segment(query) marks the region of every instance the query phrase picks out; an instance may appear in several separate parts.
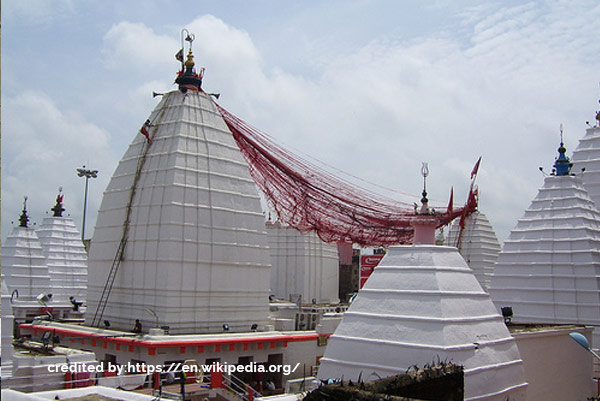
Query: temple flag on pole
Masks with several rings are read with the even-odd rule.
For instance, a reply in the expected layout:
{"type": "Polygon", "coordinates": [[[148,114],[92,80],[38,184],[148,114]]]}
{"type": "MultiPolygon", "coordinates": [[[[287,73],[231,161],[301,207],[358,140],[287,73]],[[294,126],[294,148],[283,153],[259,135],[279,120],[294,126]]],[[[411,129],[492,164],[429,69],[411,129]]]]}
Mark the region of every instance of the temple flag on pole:
{"type": "Polygon", "coordinates": [[[150,121],[148,118],[140,130],[140,133],[146,137],[148,142],[150,142],[150,138],[148,128],[149,130],[150,125],[150,121]]]}
{"type": "Polygon", "coordinates": [[[183,62],[183,49],[181,49],[176,53],[175,57],[178,61],[183,62]]]}
{"type": "Polygon", "coordinates": [[[474,166],[472,171],[471,174],[471,179],[473,179],[475,175],[479,172],[478,171],[480,165],[481,159],[481,155],[478,160],[474,166]]]}

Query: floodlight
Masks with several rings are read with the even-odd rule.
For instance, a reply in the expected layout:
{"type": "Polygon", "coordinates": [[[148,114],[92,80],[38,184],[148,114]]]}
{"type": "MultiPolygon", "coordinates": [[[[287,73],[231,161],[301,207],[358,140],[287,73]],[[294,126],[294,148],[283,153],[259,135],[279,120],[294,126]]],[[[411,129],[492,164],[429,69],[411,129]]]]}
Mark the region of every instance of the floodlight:
{"type": "Polygon", "coordinates": [[[46,303],[50,301],[52,298],[52,294],[46,294],[40,293],[36,298],[36,299],[41,305],[46,306],[46,303]]]}

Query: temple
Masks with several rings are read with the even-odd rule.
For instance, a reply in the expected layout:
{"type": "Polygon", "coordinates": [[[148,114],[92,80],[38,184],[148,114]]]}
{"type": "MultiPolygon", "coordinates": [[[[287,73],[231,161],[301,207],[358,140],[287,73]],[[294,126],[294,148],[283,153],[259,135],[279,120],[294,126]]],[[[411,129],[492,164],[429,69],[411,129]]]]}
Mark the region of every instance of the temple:
{"type": "MultiPolygon", "coordinates": [[[[600,223],[600,215],[582,182],[581,173],[573,175],[571,162],[566,155],[566,149],[561,141],[552,174],[546,177],[538,193],[504,243],[491,279],[490,294],[498,308],[507,307],[512,308],[514,322],[525,323],[544,323],[600,325],[600,223]]],[[[598,344],[600,337],[595,333],[594,343],[598,344]]]]}
{"type": "Polygon", "coordinates": [[[476,211],[464,220],[464,228],[462,228],[459,221],[453,222],[443,244],[456,247],[474,273],[478,281],[484,290],[488,290],[496,261],[501,250],[500,244],[494,230],[485,214],[479,211],[476,211]]]}
{"type": "Polygon", "coordinates": [[[267,324],[270,263],[267,238],[259,196],[240,151],[210,96],[200,90],[202,80],[195,71],[191,49],[185,63],[185,71],[176,78],[180,89],[165,94],[149,117],[148,136],[136,135],[117,167],[103,196],[90,250],[87,324],[95,326],[107,319],[115,329],[130,330],[138,318],[146,326],[154,324],[156,315],[161,326],[168,326],[171,333],[209,333],[222,332],[225,323],[231,331],[248,331],[253,324],[263,327],[267,324]]]}
{"type": "Polygon", "coordinates": [[[64,399],[61,388],[97,385],[133,389],[140,393],[124,395],[99,387],[102,393],[125,399],[207,399],[211,401],[296,400],[313,386],[332,381],[339,387],[358,386],[383,378],[386,384],[410,370],[415,377],[452,364],[460,376],[451,391],[471,401],[543,401],[551,399],[583,399],[594,395],[592,356],[570,339],[573,333],[597,346],[600,312],[600,213],[594,203],[600,191],[600,124],[589,128],[570,162],[562,138],[553,171],[501,249],[489,219],[479,211],[475,180],[481,157],[471,172],[471,186],[465,206],[454,208],[452,194],[447,208],[432,209],[427,194],[428,165],[422,165],[423,189],[420,206],[388,199],[360,188],[284,149],[267,135],[225,110],[202,87],[204,68],[197,70],[192,47],[194,36],[183,30],[177,59],[182,63],[175,79],[177,89],[164,94],[135,136],[118,164],[103,195],[87,258],[76,227],[65,213],[62,190],[37,231],[30,226],[26,202],[17,225],[2,248],[2,382],[13,390],[7,396],[44,389],[43,397],[64,399]],[[102,369],[97,375],[44,374],[49,366],[98,365],[143,367],[123,375],[102,369]],[[343,288],[350,302],[340,302],[340,269],[369,272],[359,278],[362,288],[343,288]],[[234,366],[234,371],[188,375],[181,366],[234,366]],[[456,220],[443,246],[435,245],[436,230],[456,220]],[[378,250],[358,266],[361,251],[378,250]],[[14,321],[15,343],[9,347],[14,321]]]}
{"type": "Polygon", "coordinates": [[[435,362],[436,358],[462,364],[465,369],[464,400],[525,400],[527,384],[521,358],[517,346],[487,293],[483,290],[472,272],[455,247],[434,246],[434,233],[424,218],[429,213],[425,190],[420,211],[421,221],[416,228],[415,237],[421,241],[420,245],[392,246],[358,294],[330,339],[319,370],[319,378],[343,378],[354,381],[362,379],[366,381],[407,371],[411,366],[435,362]]]}

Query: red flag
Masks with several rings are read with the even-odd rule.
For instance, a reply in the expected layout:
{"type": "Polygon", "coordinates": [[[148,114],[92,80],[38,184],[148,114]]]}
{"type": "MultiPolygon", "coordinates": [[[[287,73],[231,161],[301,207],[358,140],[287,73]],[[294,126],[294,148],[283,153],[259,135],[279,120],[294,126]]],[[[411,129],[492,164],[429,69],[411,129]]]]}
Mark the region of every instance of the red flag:
{"type": "Polygon", "coordinates": [[[481,160],[481,155],[478,160],[474,166],[472,171],[471,174],[471,180],[477,174],[481,160]]]}
{"type": "Polygon", "coordinates": [[[447,209],[447,213],[449,214],[452,213],[453,209],[453,187],[451,187],[451,189],[449,201],[447,209]]]}
{"type": "Polygon", "coordinates": [[[140,133],[146,137],[148,142],[150,141],[149,131],[148,130],[150,126],[150,121],[148,118],[140,130],[140,133]]]}

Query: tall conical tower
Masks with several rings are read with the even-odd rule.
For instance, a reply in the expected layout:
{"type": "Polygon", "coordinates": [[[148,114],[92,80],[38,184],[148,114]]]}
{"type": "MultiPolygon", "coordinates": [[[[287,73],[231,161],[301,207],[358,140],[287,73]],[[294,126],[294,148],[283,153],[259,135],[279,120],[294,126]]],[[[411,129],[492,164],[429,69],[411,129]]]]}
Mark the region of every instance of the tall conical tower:
{"type": "Polygon", "coordinates": [[[355,381],[360,378],[366,381],[402,373],[414,365],[423,366],[439,358],[463,365],[465,369],[464,400],[525,400],[527,384],[524,377],[523,364],[517,346],[487,293],[483,291],[472,272],[455,247],[435,246],[435,225],[427,224],[427,216],[431,217],[424,189],[422,204],[415,227],[415,237],[421,243],[410,246],[392,246],[359,292],[329,341],[318,372],[319,379],[339,378],[355,381]]]}
{"type": "Polygon", "coordinates": [[[31,301],[35,303],[36,297],[40,294],[47,294],[52,292],[50,288],[50,278],[40,242],[36,233],[33,228],[29,226],[29,218],[26,205],[27,197],[23,204],[23,210],[19,218],[19,225],[12,230],[2,247],[2,273],[5,277],[8,289],[11,293],[17,289],[19,301],[31,301]]]}
{"type": "MultiPolygon", "coordinates": [[[[496,264],[491,282],[490,293],[497,307],[511,306],[514,314],[513,321],[520,323],[544,323],[600,325],[600,216],[582,183],[580,175],[571,175],[571,163],[565,154],[566,150],[562,142],[552,175],[546,177],[543,186],[505,242],[496,264]]],[[[594,341],[600,340],[596,330],[594,341]]]]}
{"type": "Polygon", "coordinates": [[[177,78],[179,89],[165,94],[141,130],[142,135],[136,135],[113,175],[103,197],[90,250],[87,322],[95,324],[107,319],[113,327],[130,330],[138,318],[146,328],[157,324],[170,326],[170,333],[222,332],[226,326],[231,331],[248,331],[255,322],[260,328],[267,323],[270,263],[264,221],[258,194],[245,162],[232,136],[210,96],[201,90],[202,76],[195,71],[190,37],[190,49],[182,69],[177,78]]]}
{"type": "Polygon", "coordinates": [[[87,255],[79,232],[71,218],[63,216],[64,209],[62,191],[60,191],[56,199],[56,203],[52,209],[53,216],[44,218],[37,232],[50,275],[54,301],[60,301],[68,303],[71,296],[77,301],[85,302],[87,294],[87,255]]]}
{"type": "Polygon", "coordinates": [[[572,162],[573,160],[573,171],[578,174],[584,169],[582,176],[583,184],[592,200],[595,202],[596,208],[600,210],[600,111],[596,111],[594,126],[588,123],[589,127],[586,131],[585,137],[581,138],[576,149],[573,153],[572,162]]]}
{"type": "Polygon", "coordinates": [[[501,249],[499,242],[493,228],[490,223],[485,214],[479,211],[475,211],[464,220],[464,229],[461,229],[460,224],[458,220],[453,223],[445,240],[445,245],[450,246],[456,246],[463,257],[469,266],[473,271],[482,288],[487,291],[498,255],[501,249]]]}

